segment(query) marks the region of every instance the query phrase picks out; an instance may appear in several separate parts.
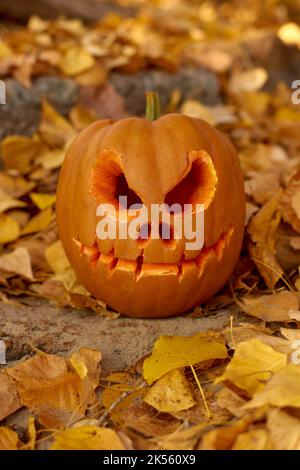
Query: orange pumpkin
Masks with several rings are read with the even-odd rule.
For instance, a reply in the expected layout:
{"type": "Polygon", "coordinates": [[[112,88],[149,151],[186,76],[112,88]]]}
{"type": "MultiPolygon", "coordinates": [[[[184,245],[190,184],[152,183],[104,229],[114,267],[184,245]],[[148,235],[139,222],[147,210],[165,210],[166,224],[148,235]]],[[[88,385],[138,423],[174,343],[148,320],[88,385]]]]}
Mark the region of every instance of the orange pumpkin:
{"type": "MultiPolygon", "coordinates": [[[[80,281],[95,297],[103,300],[113,309],[133,317],[166,317],[190,311],[195,306],[204,302],[221,288],[229,278],[238,260],[244,232],[245,204],[242,175],[237,154],[227,137],[204,121],[179,114],[169,114],[155,119],[157,102],[154,94],[148,94],[148,119],[129,117],[116,122],[108,120],[97,121],[80,133],[67,153],[60,176],[57,194],[57,217],[60,236],[67,255],[80,281]],[[204,205],[204,246],[200,249],[186,250],[185,238],[166,240],[162,238],[134,239],[121,239],[118,234],[112,239],[103,240],[96,237],[96,228],[99,221],[96,211],[99,204],[113,204],[116,208],[117,218],[122,216],[118,207],[119,195],[126,195],[131,203],[143,202],[144,207],[165,203],[191,204],[193,208],[198,204],[204,205]]],[[[128,210],[128,220],[132,220],[132,213],[128,210]]]]}

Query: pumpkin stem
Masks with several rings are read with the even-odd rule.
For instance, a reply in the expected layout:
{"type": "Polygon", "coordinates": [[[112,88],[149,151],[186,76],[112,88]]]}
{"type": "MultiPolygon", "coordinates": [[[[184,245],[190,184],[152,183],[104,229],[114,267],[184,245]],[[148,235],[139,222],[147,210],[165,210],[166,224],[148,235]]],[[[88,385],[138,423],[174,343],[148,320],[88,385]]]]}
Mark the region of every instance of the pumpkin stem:
{"type": "Polygon", "coordinates": [[[153,121],[157,119],[160,115],[160,106],[159,97],[157,92],[151,92],[146,92],[146,119],[153,121]]]}

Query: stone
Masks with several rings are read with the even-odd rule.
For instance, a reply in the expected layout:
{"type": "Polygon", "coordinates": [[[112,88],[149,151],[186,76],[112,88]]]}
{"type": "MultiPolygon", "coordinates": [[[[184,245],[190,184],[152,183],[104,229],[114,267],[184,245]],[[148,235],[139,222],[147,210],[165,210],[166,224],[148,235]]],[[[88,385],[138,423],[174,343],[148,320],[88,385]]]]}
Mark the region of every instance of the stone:
{"type": "Polygon", "coordinates": [[[9,364],[34,353],[32,346],[49,353],[69,355],[82,347],[99,349],[103,355],[102,369],[104,374],[134,365],[137,361],[152,351],[154,342],[162,335],[192,335],[200,331],[215,330],[220,330],[229,325],[231,316],[237,313],[237,307],[221,309],[216,313],[209,316],[194,318],[184,315],[168,319],[137,319],[127,318],[122,316],[116,319],[110,319],[87,310],[77,310],[69,308],[57,308],[44,299],[36,299],[28,297],[19,300],[27,305],[15,306],[0,301],[0,339],[6,343],[6,357],[9,364]]]}
{"type": "Polygon", "coordinates": [[[160,70],[143,70],[133,75],[116,72],[112,72],[109,80],[117,92],[124,98],[126,110],[131,114],[142,116],[145,112],[145,91],[155,91],[159,93],[162,110],[166,108],[169,102],[172,91],[177,90],[181,92],[182,101],[188,99],[201,100],[202,103],[210,105],[219,103],[221,100],[219,92],[219,83],[215,74],[200,68],[187,67],[180,69],[175,73],[172,73],[160,70]]]}

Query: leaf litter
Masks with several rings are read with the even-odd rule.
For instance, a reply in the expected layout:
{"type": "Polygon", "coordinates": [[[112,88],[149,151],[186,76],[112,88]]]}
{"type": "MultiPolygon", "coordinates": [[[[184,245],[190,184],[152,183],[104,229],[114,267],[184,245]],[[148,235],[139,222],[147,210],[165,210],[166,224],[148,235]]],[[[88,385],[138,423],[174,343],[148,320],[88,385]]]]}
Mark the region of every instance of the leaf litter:
{"type": "Polygon", "coordinates": [[[244,176],[247,201],[247,220],[244,246],[236,271],[222,293],[194,312],[194,317],[210,314],[233,303],[243,315],[235,317],[223,330],[200,333],[190,337],[160,337],[140,366],[106,376],[101,375],[101,352],[85,348],[71,354],[68,358],[39,351],[32,357],[0,369],[0,449],[300,449],[300,419],[299,359],[295,342],[300,341],[299,325],[300,321],[299,300],[300,276],[297,261],[300,248],[300,192],[299,175],[300,153],[300,110],[291,101],[291,89],[280,79],[273,88],[267,85],[273,79],[271,67],[252,64],[247,52],[243,52],[249,29],[258,37],[270,34],[284,47],[300,47],[299,27],[293,22],[286,1],[282,10],[272,2],[264,7],[263,17],[260,7],[248,13],[231,4],[215,7],[215,2],[206,2],[196,8],[190,2],[178,1],[171,9],[166,2],[138,2],[142,5],[131,19],[124,18],[116,13],[107,15],[88,28],[80,19],[69,20],[61,18],[51,21],[33,16],[26,27],[5,30],[0,40],[0,76],[15,78],[28,88],[39,75],[48,73],[73,79],[80,87],[85,100],[72,108],[68,116],[63,116],[45,98],[42,104],[40,122],[33,136],[8,135],[1,140],[0,201],[0,273],[1,301],[17,305],[21,295],[45,297],[60,306],[90,309],[113,320],[118,314],[107,309],[104,303],[93,298],[78,282],[63,250],[57,234],[54,205],[58,174],[66,152],[76,133],[104,114],[114,118],[126,115],[121,97],[108,81],[111,72],[132,73],[153,68],[176,72],[182,66],[201,66],[213,72],[222,84],[222,103],[208,104],[192,97],[182,98],[180,91],[173,89],[167,109],[205,119],[227,133],[238,150],[244,176]],[[22,433],[10,423],[14,415],[25,411],[30,414],[22,433]],[[102,86],[107,99],[94,108],[93,90],[102,86]]]}

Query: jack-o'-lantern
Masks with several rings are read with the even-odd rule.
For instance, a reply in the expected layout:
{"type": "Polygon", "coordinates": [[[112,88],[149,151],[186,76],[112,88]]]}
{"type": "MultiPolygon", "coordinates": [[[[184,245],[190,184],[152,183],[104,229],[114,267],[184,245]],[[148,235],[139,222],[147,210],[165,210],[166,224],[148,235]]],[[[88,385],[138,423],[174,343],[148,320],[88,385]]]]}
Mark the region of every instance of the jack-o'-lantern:
{"type": "MultiPolygon", "coordinates": [[[[80,281],[96,298],[104,300],[111,308],[133,317],[166,317],[190,311],[195,306],[204,302],[221,288],[229,278],[237,262],[242,242],[244,229],[245,203],[242,174],[236,152],[226,136],[202,120],[179,114],[169,114],[156,118],[157,98],[153,92],[147,95],[148,106],[145,119],[130,117],[115,122],[104,120],[97,121],[81,132],[69,149],[62,167],[57,194],[57,217],[60,235],[66,253],[80,281]],[[161,227],[166,223],[161,221],[157,237],[148,236],[120,237],[117,231],[113,237],[103,238],[97,236],[97,227],[101,217],[97,211],[100,205],[110,205],[116,209],[115,222],[122,218],[122,224],[131,222],[133,218],[132,203],[148,208],[156,204],[178,205],[183,208],[187,203],[193,218],[198,206],[203,208],[204,224],[203,247],[187,250],[187,242],[183,230],[180,237],[175,237],[175,220],[178,215],[174,212],[170,215],[169,239],[163,238],[161,227]],[[119,208],[119,196],[127,197],[128,207],[119,208]]],[[[148,221],[151,226],[151,214],[148,221]]]]}

